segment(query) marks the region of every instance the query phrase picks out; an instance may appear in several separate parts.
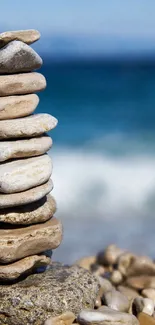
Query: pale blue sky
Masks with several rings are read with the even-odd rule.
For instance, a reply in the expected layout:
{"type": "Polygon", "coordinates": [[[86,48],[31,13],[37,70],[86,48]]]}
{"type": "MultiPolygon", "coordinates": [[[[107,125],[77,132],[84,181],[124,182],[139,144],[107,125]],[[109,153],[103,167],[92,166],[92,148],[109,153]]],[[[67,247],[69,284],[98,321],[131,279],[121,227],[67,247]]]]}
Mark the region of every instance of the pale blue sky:
{"type": "Polygon", "coordinates": [[[43,0],[0,0],[0,29],[7,29],[38,28],[42,33],[77,34],[110,34],[120,36],[131,37],[150,38],[155,39],[155,0],[43,0]]]}

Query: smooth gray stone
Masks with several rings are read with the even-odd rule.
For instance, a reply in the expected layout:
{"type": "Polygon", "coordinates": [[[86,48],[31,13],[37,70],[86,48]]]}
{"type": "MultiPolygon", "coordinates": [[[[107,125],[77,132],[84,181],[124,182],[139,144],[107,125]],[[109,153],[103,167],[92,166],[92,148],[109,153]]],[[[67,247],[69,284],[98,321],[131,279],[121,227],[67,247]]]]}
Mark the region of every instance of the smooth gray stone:
{"type": "Polygon", "coordinates": [[[17,160],[3,164],[0,169],[0,192],[5,193],[13,193],[22,192],[29,189],[40,185],[43,184],[48,181],[52,173],[52,162],[50,157],[46,154],[38,157],[28,158],[17,160]]]}
{"type": "Polygon", "coordinates": [[[129,310],[130,304],[128,299],[125,295],[114,289],[108,292],[105,292],[102,297],[102,301],[103,301],[105,305],[114,310],[116,310],[122,312],[128,312],[129,310]]]}
{"type": "Polygon", "coordinates": [[[9,74],[21,72],[29,72],[40,68],[43,62],[42,61],[41,57],[28,45],[20,41],[12,41],[0,50],[0,73],[3,74],[9,74]]]}
{"type": "Polygon", "coordinates": [[[105,306],[103,306],[98,309],[99,310],[82,310],[78,316],[77,321],[79,324],[84,325],[94,325],[98,324],[105,325],[139,325],[139,323],[138,319],[134,316],[130,314],[113,310],[105,306]]]}

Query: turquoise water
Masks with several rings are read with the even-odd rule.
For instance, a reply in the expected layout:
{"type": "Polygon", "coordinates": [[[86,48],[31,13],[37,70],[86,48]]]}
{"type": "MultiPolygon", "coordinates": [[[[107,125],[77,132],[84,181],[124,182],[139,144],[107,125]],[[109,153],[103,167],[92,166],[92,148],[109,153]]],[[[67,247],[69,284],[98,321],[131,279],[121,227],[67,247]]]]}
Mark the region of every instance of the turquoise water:
{"type": "Polygon", "coordinates": [[[155,220],[155,113],[155,64],[147,62],[91,62],[81,61],[77,62],[50,63],[42,68],[42,73],[47,77],[48,89],[39,95],[41,101],[37,112],[47,112],[57,117],[59,121],[58,127],[50,133],[54,142],[51,153],[54,165],[53,178],[55,186],[53,193],[57,199],[58,207],[57,215],[63,222],[65,231],[63,244],[55,254],[55,258],[68,262],[72,261],[83,255],[94,253],[110,242],[115,242],[124,247],[155,256],[154,246],[155,220]]]}

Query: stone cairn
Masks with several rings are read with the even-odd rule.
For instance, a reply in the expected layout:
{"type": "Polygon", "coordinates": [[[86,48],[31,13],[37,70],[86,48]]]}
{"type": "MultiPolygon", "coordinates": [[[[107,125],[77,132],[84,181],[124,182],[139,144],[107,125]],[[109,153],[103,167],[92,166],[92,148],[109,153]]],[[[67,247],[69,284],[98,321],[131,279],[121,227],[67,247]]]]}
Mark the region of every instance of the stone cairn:
{"type": "Polygon", "coordinates": [[[46,81],[43,75],[32,71],[41,67],[43,61],[38,54],[29,46],[40,38],[39,32],[34,30],[19,31],[0,33],[0,146],[0,226],[0,282],[9,281],[15,281],[21,277],[34,272],[40,267],[45,267],[51,263],[50,255],[50,251],[56,248],[60,245],[62,237],[62,224],[53,216],[56,210],[56,204],[54,198],[49,194],[53,187],[51,179],[52,167],[51,158],[45,153],[52,147],[52,139],[45,134],[57,126],[57,119],[48,114],[32,114],[35,110],[39,102],[39,97],[34,93],[43,90],[46,86],[46,81]]]}

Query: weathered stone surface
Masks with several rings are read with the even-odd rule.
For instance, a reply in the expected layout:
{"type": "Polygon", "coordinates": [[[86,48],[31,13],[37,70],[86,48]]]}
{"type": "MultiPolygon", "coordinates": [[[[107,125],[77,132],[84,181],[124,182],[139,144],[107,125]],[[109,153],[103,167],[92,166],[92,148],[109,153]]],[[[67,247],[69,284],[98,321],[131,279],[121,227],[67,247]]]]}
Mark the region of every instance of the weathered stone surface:
{"type": "Polygon", "coordinates": [[[39,136],[41,137],[26,139],[28,140],[24,140],[4,141],[0,142],[0,162],[2,162],[10,159],[32,157],[44,154],[45,153],[51,148],[52,144],[52,140],[50,137],[46,136],[39,136]]]}
{"type": "Polygon", "coordinates": [[[28,256],[38,254],[48,250],[57,248],[60,244],[62,239],[62,223],[55,218],[52,219],[44,223],[33,225],[26,227],[17,228],[9,229],[0,229],[0,263],[3,264],[11,263],[12,262],[28,256]]]}
{"type": "Polygon", "coordinates": [[[154,304],[152,300],[148,298],[138,297],[136,297],[133,302],[132,305],[132,311],[136,316],[141,312],[143,312],[151,316],[153,315],[154,309],[154,304]]]}
{"type": "Polygon", "coordinates": [[[42,134],[51,130],[56,127],[57,123],[58,122],[56,118],[48,114],[38,114],[34,115],[23,118],[0,121],[0,139],[20,138],[29,137],[33,137],[38,136],[42,134]]]}
{"type": "Polygon", "coordinates": [[[98,254],[97,259],[98,263],[102,265],[112,265],[116,264],[118,258],[124,251],[116,246],[117,245],[110,245],[103,251],[102,251],[98,254]]]}
{"type": "Polygon", "coordinates": [[[147,288],[154,288],[155,290],[155,276],[141,275],[139,276],[134,276],[130,277],[126,280],[126,284],[131,287],[135,289],[141,290],[147,288]]]}
{"type": "MultiPolygon", "coordinates": [[[[53,263],[49,270],[43,273],[29,276],[27,279],[20,282],[9,286],[4,285],[0,287],[0,304],[1,308],[0,313],[0,325],[4,324],[11,325],[22,325],[32,324],[43,325],[46,320],[50,317],[60,315],[66,311],[71,311],[76,315],[84,308],[93,308],[98,291],[98,283],[91,273],[77,266],[64,266],[58,263],[53,263]]],[[[137,323],[133,323],[133,325],[137,325],[137,323]]]]}
{"type": "Polygon", "coordinates": [[[0,209],[0,222],[2,222],[12,224],[25,225],[29,225],[44,222],[48,220],[53,216],[56,211],[56,204],[55,200],[51,195],[47,195],[47,198],[46,196],[40,200],[29,204],[27,205],[16,207],[4,209],[0,209]]]}
{"type": "Polygon", "coordinates": [[[114,289],[113,290],[106,292],[103,294],[102,299],[103,303],[110,308],[114,310],[116,310],[122,312],[128,312],[130,306],[128,298],[125,295],[114,289]]]}
{"type": "Polygon", "coordinates": [[[26,191],[18,193],[8,194],[0,194],[0,209],[5,208],[23,205],[31,203],[36,201],[39,200],[52,191],[53,187],[53,185],[52,180],[49,180],[48,182],[44,184],[26,191]]]}
{"type": "Polygon", "coordinates": [[[75,318],[75,314],[71,313],[73,312],[68,311],[64,313],[59,316],[52,317],[46,320],[44,325],[71,325],[74,321],[76,317],[75,318]]]}
{"type": "Polygon", "coordinates": [[[144,289],[141,294],[143,295],[141,296],[148,298],[152,299],[152,300],[154,303],[155,305],[155,289],[147,288],[149,289],[144,289]]]}
{"type": "Polygon", "coordinates": [[[29,115],[34,112],[39,102],[39,97],[35,94],[27,94],[29,95],[10,96],[4,97],[0,97],[0,120],[4,120],[9,119],[24,117],[29,115]]]}
{"type": "Polygon", "coordinates": [[[8,75],[1,75],[0,78],[0,96],[20,95],[29,94],[43,90],[46,86],[46,81],[45,77],[41,74],[36,72],[29,72],[31,73],[27,73],[8,75]]]}
{"type": "Polygon", "coordinates": [[[16,40],[21,41],[27,44],[31,44],[35,42],[40,39],[40,35],[39,31],[32,29],[28,30],[24,30],[10,31],[4,32],[0,34],[0,47],[2,47],[9,43],[10,42],[16,40]]]}
{"type": "Polygon", "coordinates": [[[94,256],[87,256],[89,257],[84,257],[76,261],[75,264],[84,268],[88,270],[91,270],[91,267],[94,263],[95,265],[96,260],[96,257],[94,256]]]}
{"type": "Polygon", "coordinates": [[[146,256],[135,256],[134,254],[130,253],[125,253],[121,255],[118,260],[118,268],[121,273],[125,276],[130,277],[128,276],[149,275],[155,275],[155,265],[151,259],[152,258],[150,258],[146,256]]]}
{"type": "Polygon", "coordinates": [[[82,310],[78,316],[77,320],[79,324],[83,325],[87,325],[91,324],[94,325],[98,324],[105,325],[138,325],[139,323],[136,317],[130,314],[121,312],[115,311],[105,306],[103,306],[98,309],[99,310],[82,310]]]}
{"type": "Polygon", "coordinates": [[[42,64],[42,60],[40,56],[28,45],[20,41],[12,41],[7,44],[7,45],[0,49],[0,73],[3,74],[8,74],[22,72],[29,72],[40,68],[42,64]]]}
{"type": "Polygon", "coordinates": [[[32,272],[39,267],[46,266],[50,264],[51,263],[51,259],[43,255],[37,256],[39,255],[34,255],[22,259],[16,262],[6,265],[0,265],[0,280],[7,281],[18,279],[21,275],[28,274],[26,273],[32,272]]]}
{"type": "Polygon", "coordinates": [[[1,164],[0,173],[0,192],[5,193],[12,193],[21,192],[26,190],[40,185],[43,184],[48,181],[52,173],[52,162],[50,157],[46,154],[38,157],[28,158],[12,161],[14,162],[8,162],[2,165],[1,164]]]}
{"type": "Polygon", "coordinates": [[[138,316],[138,318],[140,325],[155,325],[155,319],[152,317],[144,313],[140,313],[138,316]]]}

